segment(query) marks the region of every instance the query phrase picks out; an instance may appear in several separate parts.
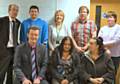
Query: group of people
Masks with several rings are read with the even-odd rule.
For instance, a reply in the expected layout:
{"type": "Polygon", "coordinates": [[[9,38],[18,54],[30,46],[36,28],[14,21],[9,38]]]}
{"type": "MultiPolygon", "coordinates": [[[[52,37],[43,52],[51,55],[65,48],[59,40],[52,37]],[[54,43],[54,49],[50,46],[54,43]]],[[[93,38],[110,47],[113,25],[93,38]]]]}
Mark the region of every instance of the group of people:
{"type": "Polygon", "coordinates": [[[16,4],[9,4],[8,10],[9,16],[1,17],[0,20],[0,84],[3,84],[5,76],[7,72],[6,80],[6,84],[113,84],[115,83],[120,84],[114,79],[119,76],[119,72],[117,71],[119,66],[120,60],[120,25],[116,23],[117,21],[117,16],[114,11],[108,12],[107,17],[108,22],[107,26],[102,27],[98,33],[97,37],[97,27],[94,21],[88,19],[89,9],[85,6],[81,6],[78,11],[79,16],[71,25],[71,30],[64,23],[65,15],[62,10],[58,10],[55,12],[54,21],[52,24],[48,25],[45,21],[38,17],[39,12],[39,8],[33,4],[29,10],[30,18],[26,19],[22,23],[16,18],[18,14],[19,8],[16,4]],[[14,70],[14,76],[12,75],[14,70]]]}

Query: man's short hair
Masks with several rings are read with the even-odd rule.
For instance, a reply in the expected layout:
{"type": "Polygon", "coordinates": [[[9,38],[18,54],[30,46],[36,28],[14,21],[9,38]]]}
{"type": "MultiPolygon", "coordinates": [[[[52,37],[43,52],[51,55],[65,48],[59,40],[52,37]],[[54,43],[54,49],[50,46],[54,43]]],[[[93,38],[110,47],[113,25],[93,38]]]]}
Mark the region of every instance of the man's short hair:
{"type": "Polygon", "coordinates": [[[81,6],[78,11],[79,15],[80,14],[81,10],[86,9],[87,10],[87,14],[89,14],[89,10],[87,6],[81,6]]]}
{"type": "Polygon", "coordinates": [[[34,5],[30,6],[29,12],[31,9],[37,9],[39,13],[39,7],[35,5],[34,5]]]}
{"type": "Polygon", "coordinates": [[[117,21],[117,14],[113,11],[108,11],[107,18],[109,17],[113,17],[115,20],[116,23],[117,21]]]}
{"type": "Polygon", "coordinates": [[[15,4],[10,4],[8,7],[8,11],[10,11],[12,6],[13,6],[19,9],[19,6],[15,4]]]}
{"type": "Polygon", "coordinates": [[[40,32],[40,29],[39,28],[35,26],[31,26],[28,30],[28,34],[30,31],[31,30],[39,30],[40,32]]]}

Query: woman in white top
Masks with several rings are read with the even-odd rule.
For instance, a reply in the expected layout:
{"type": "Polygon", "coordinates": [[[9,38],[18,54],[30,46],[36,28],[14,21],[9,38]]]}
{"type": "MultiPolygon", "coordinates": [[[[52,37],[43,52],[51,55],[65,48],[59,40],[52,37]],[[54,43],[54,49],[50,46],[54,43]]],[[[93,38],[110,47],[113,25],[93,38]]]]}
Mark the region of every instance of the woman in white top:
{"type": "Polygon", "coordinates": [[[57,10],[55,13],[54,19],[54,23],[53,24],[49,26],[49,47],[50,51],[52,51],[60,44],[62,39],[66,36],[70,36],[70,32],[68,28],[67,28],[63,22],[65,17],[64,12],[61,10],[57,10]]]}
{"type": "Polygon", "coordinates": [[[117,71],[118,66],[119,68],[120,58],[120,25],[119,25],[116,23],[117,19],[117,15],[112,11],[111,10],[108,14],[107,21],[108,19],[108,25],[105,26],[101,28],[98,34],[98,36],[102,37],[104,41],[104,45],[105,45],[107,49],[109,49],[111,53],[111,57],[115,66],[115,70],[117,71]]]}

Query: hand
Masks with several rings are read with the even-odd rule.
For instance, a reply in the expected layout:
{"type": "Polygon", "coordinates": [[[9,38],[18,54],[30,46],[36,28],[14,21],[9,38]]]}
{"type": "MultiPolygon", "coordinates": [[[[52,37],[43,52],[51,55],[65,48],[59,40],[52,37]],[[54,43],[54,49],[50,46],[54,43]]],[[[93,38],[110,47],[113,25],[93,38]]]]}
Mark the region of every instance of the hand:
{"type": "Polygon", "coordinates": [[[81,47],[82,49],[82,50],[86,51],[88,48],[88,46],[81,47]]]}
{"type": "Polygon", "coordinates": [[[33,84],[40,84],[40,79],[36,78],[33,82],[33,84]]]}
{"type": "Polygon", "coordinates": [[[109,49],[105,48],[105,52],[107,55],[111,57],[111,51],[109,49]]]}
{"type": "Polygon", "coordinates": [[[90,78],[90,81],[94,84],[101,84],[101,82],[95,78],[90,78]]]}
{"type": "Polygon", "coordinates": [[[33,83],[29,80],[27,79],[23,79],[25,80],[21,83],[24,84],[31,84],[33,83]]]}
{"type": "Polygon", "coordinates": [[[96,78],[100,83],[101,84],[103,83],[104,79],[105,78],[96,78]]]}
{"type": "Polygon", "coordinates": [[[76,48],[78,52],[84,52],[84,49],[80,48],[82,47],[78,47],[76,48]]]}
{"type": "Polygon", "coordinates": [[[66,79],[65,79],[61,81],[61,84],[68,84],[70,82],[66,79]]]}

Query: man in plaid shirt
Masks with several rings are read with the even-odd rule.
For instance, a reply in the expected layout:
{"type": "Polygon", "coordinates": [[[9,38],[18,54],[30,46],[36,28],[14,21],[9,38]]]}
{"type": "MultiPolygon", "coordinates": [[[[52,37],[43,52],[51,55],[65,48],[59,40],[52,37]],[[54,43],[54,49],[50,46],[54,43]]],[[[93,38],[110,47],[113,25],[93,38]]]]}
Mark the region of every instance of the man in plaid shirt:
{"type": "Polygon", "coordinates": [[[89,11],[87,7],[85,6],[81,6],[79,9],[78,14],[79,12],[79,16],[77,20],[72,23],[71,30],[74,43],[74,44],[76,48],[79,52],[84,52],[86,49],[87,51],[89,40],[91,37],[95,37],[96,35],[97,28],[94,22],[95,21],[89,20],[88,21],[87,17],[89,13],[89,11]]]}

